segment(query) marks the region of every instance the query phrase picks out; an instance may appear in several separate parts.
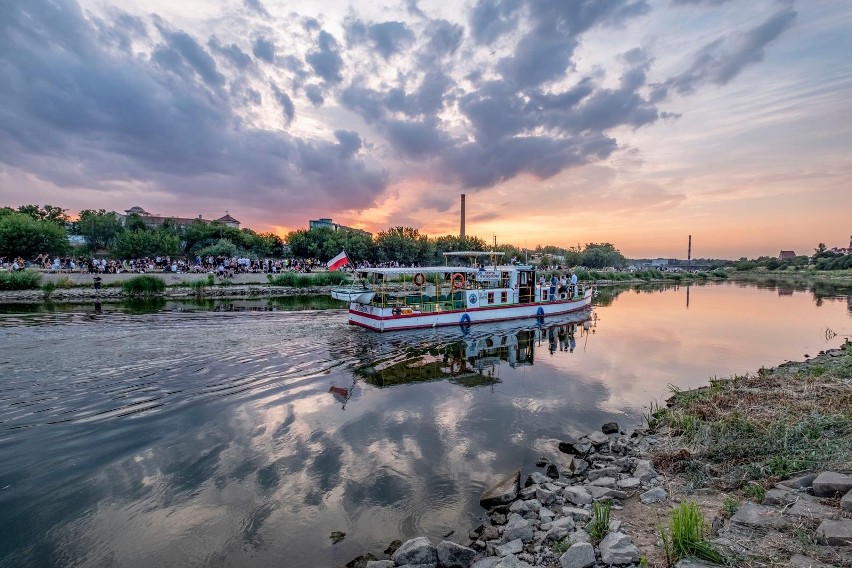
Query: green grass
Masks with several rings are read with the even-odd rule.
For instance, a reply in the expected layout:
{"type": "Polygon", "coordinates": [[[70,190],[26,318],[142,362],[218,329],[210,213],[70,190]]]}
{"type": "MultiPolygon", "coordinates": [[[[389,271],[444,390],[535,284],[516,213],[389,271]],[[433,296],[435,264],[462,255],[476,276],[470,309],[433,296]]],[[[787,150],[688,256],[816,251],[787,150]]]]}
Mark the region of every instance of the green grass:
{"type": "Polygon", "coordinates": [[[122,288],[125,294],[132,296],[152,296],[162,294],[166,286],[165,281],[161,278],[155,276],[143,275],[126,280],[122,284],[122,288]]]}
{"type": "Polygon", "coordinates": [[[560,555],[563,554],[571,547],[573,543],[570,535],[565,537],[560,541],[553,546],[553,551],[560,555]]]}
{"type": "Polygon", "coordinates": [[[757,483],[749,483],[743,490],[744,495],[758,503],[762,503],[765,497],[766,492],[765,488],[761,485],[757,483]]]}
{"type": "Polygon", "coordinates": [[[607,500],[593,503],[593,517],[586,526],[586,529],[595,544],[599,543],[609,531],[610,519],[611,502],[607,500]]]}
{"type": "Polygon", "coordinates": [[[729,496],[724,499],[722,513],[723,511],[724,516],[729,517],[733,516],[739,508],[741,504],[740,500],[735,497],[729,496]]]}
{"type": "Polygon", "coordinates": [[[41,274],[28,270],[23,270],[14,272],[0,271],[0,290],[21,290],[38,289],[41,282],[41,274]]]}
{"type": "Polygon", "coordinates": [[[45,300],[50,300],[57,287],[54,282],[47,282],[41,286],[45,300]]]}
{"type": "Polygon", "coordinates": [[[719,564],[725,564],[726,560],[724,556],[713,548],[704,538],[704,518],[695,502],[682,502],[680,506],[672,510],[672,514],[668,528],[660,526],[660,534],[668,565],[672,566],[683,558],[692,557],[719,564]]]}
{"type": "Polygon", "coordinates": [[[331,286],[345,284],[349,279],[346,273],[334,271],[336,272],[323,272],[312,274],[301,274],[293,272],[284,273],[276,276],[271,275],[267,275],[269,284],[275,286],[283,286],[301,288],[320,286],[331,286]]]}

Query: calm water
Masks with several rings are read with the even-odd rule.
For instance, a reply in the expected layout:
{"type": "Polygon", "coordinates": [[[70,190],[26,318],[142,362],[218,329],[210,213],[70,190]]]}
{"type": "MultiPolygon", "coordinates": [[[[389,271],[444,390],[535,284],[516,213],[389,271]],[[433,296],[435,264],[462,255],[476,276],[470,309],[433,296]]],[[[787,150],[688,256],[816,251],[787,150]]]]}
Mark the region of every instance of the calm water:
{"type": "Polygon", "coordinates": [[[437,539],[453,530],[458,541],[479,521],[478,495],[497,477],[519,467],[528,473],[539,455],[556,457],[554,441],[565,434],[583,434],[614,418],[625,428],[637,425],[647,404],[666,396],[668,384],[686,388],[706,384],[708,377],[744,373],[840,345],[852,331],[852,307],[847,290],[766,289],[723,284],[650,291],[602,291],[590,320],[551,320],[542,325],[475,327],[466,335],[457,329],[377,334],[348,326],[342,309],[314,309],[310,301],[214,303],[210,305],[163,304],[152,314],[137,306],[80,306],[62,309],[0,310],[0,566],[338,566],[366,551],[380,552],[393,539],[424,535],[437,539]],[[348,535],[333,546],[328,533],[339,529],[348,535]]]}

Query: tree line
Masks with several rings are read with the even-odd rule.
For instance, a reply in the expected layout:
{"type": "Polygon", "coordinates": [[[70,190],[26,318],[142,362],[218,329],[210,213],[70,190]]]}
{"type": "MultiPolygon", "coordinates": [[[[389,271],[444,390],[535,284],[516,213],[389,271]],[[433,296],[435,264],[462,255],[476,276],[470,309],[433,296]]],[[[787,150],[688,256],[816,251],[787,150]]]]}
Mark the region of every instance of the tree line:
{"type": "Polygon", "coordinates": [[[395,262],[405,265],[426,265],[443,264],[442,252],[495,250],[503,252],[505,260],[515,259],[520,262],[534,261],[544,266],[585,266],[590,268],[621,267],[626,265],[626,258],[610,243],[590,243],[583,247],[538,246],[533,249],[523,249],[507,244],[491,246],[479,237],[450,235],[430,237],[411,227],[391,227],[373,236],[365,233],[324,228],[302,229],[290,232],[284,241],[277,235],[230,227],[218,222],[195,221],[187,226],[178,225],[173,219],[165,219],[159,227],[149,227],[142,216],[130,214],[123,221],[117,213],[100,210],[82,210],[73,222],[66,209],[53,206],[24,205],[17,208],[0,207],[0,257],[21,257],[31,260],[42,254],[55,255],[83,255],[102,254],[119,259],[127,259],[160,256],[216,256],[260,258],[312,258],[325,262],[343,250],[351,260],[358,263],[369,262],[373,264],[395,262]],[[69,234],[82,236],[86,244],[74,246],[68,240],[69,234]]]}

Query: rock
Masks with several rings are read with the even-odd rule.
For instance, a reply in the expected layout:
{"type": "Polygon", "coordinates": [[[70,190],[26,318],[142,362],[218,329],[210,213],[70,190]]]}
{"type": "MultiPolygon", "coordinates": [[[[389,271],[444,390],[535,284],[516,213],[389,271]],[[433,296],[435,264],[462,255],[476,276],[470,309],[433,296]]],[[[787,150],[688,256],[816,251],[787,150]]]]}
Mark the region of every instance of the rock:
{"type": "Polygon", "coordinates": [[[732,524],[753,528],[760,528],[764,529],[773,528],[782,528],[788,524],[786,520],[781,517],[781,512],[774,508],[754,503],[750,501],[745,501],[738,509],[731,519],[732,524]]]}
{"type": "Polygon", "coordinates": [[[492,523],[496,525],[505,525],[507,521],[507,515],[500,513],[492,513],[490,516],[492,523]]]}
{"type": "Polygon", "coordinates": [[[580,542],[591,543],[591,537],[588,532],[583,529],[578,529],[570,535],[570,539],[573,545],[580,542]]]}
{"type": "Polygon", "coordinates": [[[616,422],[608,422],[603,425],[601,430],[603,434],[611,434],[618,433],[619,427],[616,422]]]}
{"type": "Polygon", "coordinates": [[[805,518],[821,518],[832,517],[836,515],[836,509],[829,507],[810,499],[803,498],[798,500],[791,506],[785,510],[784,514],[794,517],[805,518]]]}
{"type": "Polygon", "coordinates": [[[591,486],[587,489],[595,501],[608,498],[613,499],[625,499],[629,496],[626,492],[611,488],[605,487],[591,486]]]}
{"type": "Polygon", "coordinates": [[[513,540],[519,539],[525,542],[529,542],[533,540],[534,536],[534,528],[531,522],[513,513],[509,518],[504,530],[502,538],[502,542],[506,543],[513,540]]]}
{"type": "Polygon", "coordinates": [[[527,507],[529,511],[539,512],[542,508],[541,502],[537,499],[531,499],[526,501],[527,507]]]}
{"type": "Polygon", "coordinates": [[[585,522],[591,520],[592,516],[591,512],[585,509],[567,506],[562,508],[562,513],[566,516],[570,516],[574,521],[578,521],[585,522]]]}
{"type": "Polygon", "coordinates": [[[330,539],[332,540],[332,544],[336,544],[345,539],[346,533],[341,531],[332,531],[330,534],[330,539]]]}
{"type": "Polygon", "coordinates": [[[790,568],[833,568],[830,566],[800,554],[796,554],[789,559],[788,566],[790,568]]]}
{"type": "Polygon", "coordinates": [[[530,510],[527,501],[518,500],[512,503],[509,510],[514,513],[517,513],[522,515],[530,510]]]}
{"type": "Polygon", "coordinates": [[[773,488],[767,491],[762,502],[763,505],[767,505],[784,506],[795,502],[797,498],[796,494],[786,489],[773,488]]]}
{"type": "Polygon", "coordinates": [[[486,491],[482,496],[480,500],[480,505],[484,508],[489,509],[497,505],[509,503],[516,499],[520,488],[520,470],[517,470],[510,474],[486,491]]]}
{"type": "Polygon", "coordinates": [[[639,478],[644,483],[648,483],[660,475],[654,470],[651,460],[638,460],[636,467],[633,473],[633,477],[639,478]]]}
{"type": "Polygon", "coordinates": [[[540,487],[536,491],[536,497],[541,504],[546,505],[553,503],[556,499],[556,493],[540,487]]]}
{"type": "Polygon", "coordinates": [[[841,510],[847,513],[852,513],[852,490],[848,491],[840,501],[840,506],[841,510]]]}
{"type": "Polygon", "coordinates": [[[572,437],[568,437],[567,439],[558,443],[558,448],[561,452],[569,454],[579,454],[586,453],[580,450],[580,445],[579,441],[572,437]]]}
{"type": "Polygon", "coordinates": [[[644,504],[648,504],[661,502],[666,500],[668,496],[666,490],[662,487],[655,487],[641,494],[640,495],[640,502],[644,504]]]}
{"type": "Polygon", "coordinates": [[[489,556],[491,557],[485,557],[481,559],[476,561],[470,568],[495,568],[501,561],[500,557],[489,556]]]}
{"type": "Polygon", "coordinates": [[[852,490],[852,476],[831,472],[824,472],[819,474],[813,482],[813,488],[814,494],[818,497],[833,497],[837,495],[843,495],[852,490]]]}
{"type": "Polygon", "coordinates": [[[604,477],[617,478],[620,472],[620,468],[614,467],[605,467],[605,468],[589,470],[587,474],[587,479],[592,482],[604,477]]]}
{"type": "Polygon", "coordinates": [[[545,543],[556,542],[560,541],[567,536],[568,536],[569,532],[565,527],[559,526],[552,526],[545,535],[544,540],[545,543]]]}
{"type": "Polygon", "coordinates": [[[600,543],[599,547],[603,563],[610,565],[630,564],[639,561],[640,555],[637,548],[632,542],[629,536],[620,532],[609,532],[600,543]]]}
{"type": "Polygon", "coordinates": [[[549,464],[546,469],[546,473],[547,477],[554,479],[558,479],[560,476],[558,468],[555,464],[549,464]]]}
{"type": "Polygon", "coordinates": [[[616,479],[612,477],[601,477],[591,482],[592,486],[613,488],[616,483],[616,479]]]}
{"type": "Polygon", "coordinates": [[[588,543],[581,542],[573,545],[559,558],[561,568],[586,568],[595,564],[596,559],[594,549],[592,545],[588,543]]]}
{"type": "Polygon", "coordinates": [[[443,568],[468,568],[476,556],[476,552],[472,548],[465,547],[450,541],[441,541],[437,547],[437,552],[439,565],[443,568]]]}
{"type": "Polygon", "coordinates": [[[691,558],[687,558],[679,561],[674,565],[674,568],[718,568],[718,565],[714,564],[709,564],[697,559],[691,558]]]}
{"type": "Polygon", "coordinates": [[[609,436],[601,432],[592,432],[585,437],[595,446],[601,446],[605,444],[609,441],[609,436]]]}
{"type": "Polygon", "coordinates": [[[568,470],[572,475],[581,475],[589,469],[589,463],[585,460],[575,457],[571,460],[568,470]]]}
{"type": "Polygon", "coordinates": [[[535,463],[536,467],[544,467],[548,465],[549,464],[549,460],[545,457],[541,456],[535,463]]]}
{"type": "Polygon", "coordinates": [[[392,560],[375,560],[373,561],[368,561],[366,564],[366,568],[394,568],[395,564],[392,560]]]}
{"type": "Polygon", "coordinates": [[[838,520],[824,520],[817,529],[816,533],[818,542],[829,545],[836,546],[852,546],[852,520],[846,519],[838,520]]]}
{"type": "Polygon", "coordinates": [[[481,538],[486,541],[491,541],[496,540],[500,538],[500,533],[498,527],[494,526],[487,526],[483,531],[481,538]]]}
{"type": "Polygon", "coordinates": [[[525,482],[525,487],[529,487],[536,484],[542,484],[546,483],[550,481],[549,477],[539,472],[532,472],[527,478],[525,482]]]}
{"type": "Polygon", "coordinates": [[[372,553],[368,553],[357,557],[346,564],[345,563],[345,568],[366,568],[369,562],[378,560],[372,553]]]}
{"type": "Polygon", "coordinates": [[[619,480],[617,484],[620,489],[627,490],[637,489],[641,484],[640,479],[633,477],[619,480]]]}
{"type": "Polygon", "coordinates": [[[394,539],[388,546],[384,551],[384,554],[390,556],[402,545],[402,541],[398,539],[394,539]]]}
{"type": "Polygon", "coordinates": [[[563,489],[563,497],[567,500],[576,505],[580,505],[591,504],[593,501],[591,494],[584,487],[576,486],[570,486],[563,489]]]}
{"type": "Polygon", "coordinates": [[[468,536],[471,540],[475,540],[479,538],[482,534],[485,528],[484,524],[481,524],[475,528],[470,530],[468,536]]]}
{"type": "Polygon", "coordinates": [[[495,565],[495,568],[531,568],[530,564],[518,558],[513,555],[510,555],[503,558],[499,563],[495,565]]]}
{"type": "Polygon", "coordinates": [[[438,560],[436,547],[432,545],[426,537],[416,537],[405,542],[392,554],[392,559],[397,565],[414,564],[437,564],[438,560]]]}
{"type": "Polygon", "coordinates": [[[794,490],[802,490],[810,488],[813,486],[813,482],[818,475],[811,473],[786,480],[780,482],[779,485],[781,485],[794,490]]]}
{"type": "Polygon", "coordinates": [[[523,549],[523,542],[519,539],[515,539],[495,548],[498,556],[502,557],[506,556],[510,554],[516,554],[520,553],[523,549]]]}

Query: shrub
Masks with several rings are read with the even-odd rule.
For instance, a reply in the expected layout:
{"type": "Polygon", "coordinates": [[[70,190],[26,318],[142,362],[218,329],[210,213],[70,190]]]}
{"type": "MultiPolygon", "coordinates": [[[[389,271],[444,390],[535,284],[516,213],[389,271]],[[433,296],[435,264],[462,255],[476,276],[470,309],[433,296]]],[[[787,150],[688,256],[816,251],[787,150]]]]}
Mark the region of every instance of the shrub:
{"type": "Polygon", "coordinates": [[[47,282],[41,287],[43,292],[45,300],[49,300],[52,296],[57,287],[54,282],[47,282]]]}
{"type": "Polygon", "coordinates": [[[721,564],[727,563],[725,557],[713,548],[704,538],[704,518],[695,502],[682,502],[679,507],[673,509],[668,531],[664,527],[660,527],[660,532],[668,564],[673,565],[681,559],[691,556],[714,563],[721,564]]]}
{"type": "Polygon", "coordinates": [[[67,289],[72,288],[76,286],[74,282],[67,276],[63,276],[58,278],[55,285],[58,288],[67,289]]]}
{"type": "Polygon", "coordinates": [[[41,274],[27,270],[12,272],[0,272],[0,290],[20,290],[35,289],[39,288],[41,280],[41,274]]]}
{"type": "Polygon", "coordinates": [[[348,281],[348,277],[344,272],[324,272],[313,274],[301,274],[293,272],[289,272],[277,275],[267,275],[269,284],[275,286],[283,286],[303,288],[318,286],[340,285],[348,281]]]}
{"type": "Polygon", "coordinates": [[[586,527],[586,529],[595,544],[599,543],[609,531],[611,503],[610,501],[603,501],[593,503],[593,517],[586,527]]]}
{"type": "Polygon", "coordinates": [[[131,296],[149,296],[161,294],[165,288],[165,281],[159,277],[145,275],[134,277],[122,283],[122,288],[125,293],[131,296]]]}

